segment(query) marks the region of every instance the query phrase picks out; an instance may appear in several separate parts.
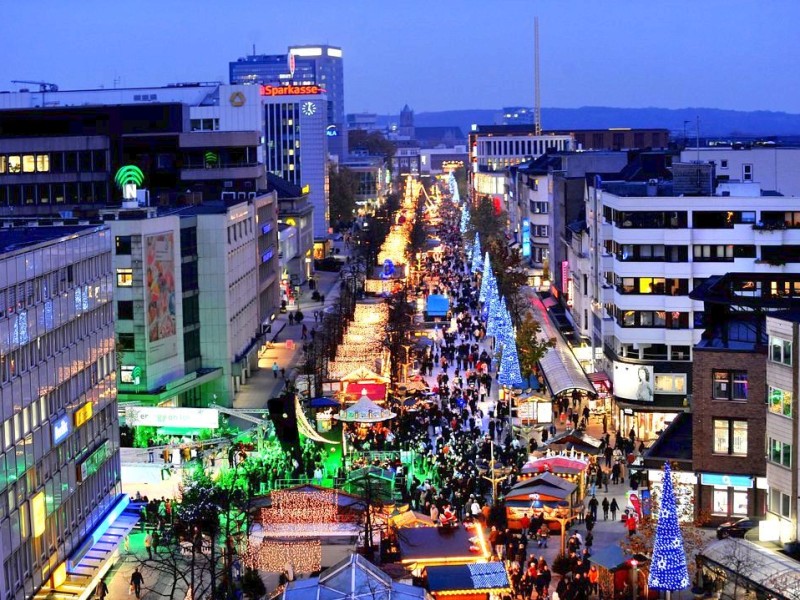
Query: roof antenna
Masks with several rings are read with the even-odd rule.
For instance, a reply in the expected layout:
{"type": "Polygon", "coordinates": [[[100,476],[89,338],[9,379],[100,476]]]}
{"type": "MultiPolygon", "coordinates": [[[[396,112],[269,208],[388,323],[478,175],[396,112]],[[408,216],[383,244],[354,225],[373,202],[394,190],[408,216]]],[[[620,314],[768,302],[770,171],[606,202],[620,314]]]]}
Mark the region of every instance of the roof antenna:
{"type": "Polygon", "coordinates": [[[534,122],[535,136],[542,136],[541,115],[540,88],[540,65],[539,34],[538,15],[534,19],[535,65],[534,63],[535,77],[535,83],[534,81],[535,91],[534,122]]]}

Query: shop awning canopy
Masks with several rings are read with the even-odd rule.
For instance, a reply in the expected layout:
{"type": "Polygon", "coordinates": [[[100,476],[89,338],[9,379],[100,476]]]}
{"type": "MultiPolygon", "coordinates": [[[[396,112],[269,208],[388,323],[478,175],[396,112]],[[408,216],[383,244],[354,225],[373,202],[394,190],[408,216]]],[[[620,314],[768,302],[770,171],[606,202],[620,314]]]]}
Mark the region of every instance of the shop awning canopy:
{"type": "Polygon", "coordinates": [[[574,458],[562,456],[553,456],[549,457],[542,457],[530,460],[522,467],[521,472],[524,474],[533,474],[549,472],[556,473],[573,474],[577,474],[583,471],[588,466],[588,461],[582,460],[578,458],[574,458]]]}
{"type": "Polygon", "coordinates": [[[431,566],[426,568],[429,591],[434,594],[452,595],[459,593],[465,594],[510,592],[511,590],[507,572],[502,561],[462,565],[453,565],[431,566]]]}
{"type": "Polygon", "coordinates": [[[764,594],[769,597],[789,600],[797,598],[800,587],[800,564],[791,558],[743,539],[728,538],[709,543],[698,555],[698,562],[720,568],[742,581],[741,586],[764,594]],[[747,565],[744,571],[742,565],[747,565]]]}
{"type": "Polygon", "coordinates": [[[594,387],[587,377],[575,356],[568,349],[561,347],[550,348],[539,362],[551,392],[554,396],[570,390],[582,390],[593,395],[597,393],[594,387]]]}
{"type": "Polygon", "coordinates": [[[334,399],[327,397],[318,397],[310,400],[309,405],[312,408],[338,408],[340,405],[340,403],[334,399]]]}
{"type": "Polygon", "coordinates": [[[386,409],[384,409],[372,401],[367,396],[362,396],[359,401],[347,407],[340,410],[336,418],[343,422],[364,423],[373,423],[382,422],[394,418],[396,414],[386,409]]]}

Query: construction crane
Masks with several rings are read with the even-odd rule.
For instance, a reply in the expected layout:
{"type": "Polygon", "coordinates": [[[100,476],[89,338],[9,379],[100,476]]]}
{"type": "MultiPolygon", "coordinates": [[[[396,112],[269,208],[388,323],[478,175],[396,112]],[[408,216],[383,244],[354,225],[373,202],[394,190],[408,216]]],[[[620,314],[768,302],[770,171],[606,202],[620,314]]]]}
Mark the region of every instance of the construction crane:
{"type": "Polygon", "coordinates": [[[540,71],[539,28],[538,16],[534,18],[535,65],[534,63],[535,79],[534,83],[535,89],[534,122],[535,135],[538,136],[542,135],[541,114],[540,87],[540,71]]]}
{"type": "Polygon", "coordinates": [[[20,84],[31,84],[39,86],[39,91],[43,93],[46,92],[56,92],[60,89],[57,84],[48,82],[40,81],[16,80],[12,80],[11,83],[20,84]]]}

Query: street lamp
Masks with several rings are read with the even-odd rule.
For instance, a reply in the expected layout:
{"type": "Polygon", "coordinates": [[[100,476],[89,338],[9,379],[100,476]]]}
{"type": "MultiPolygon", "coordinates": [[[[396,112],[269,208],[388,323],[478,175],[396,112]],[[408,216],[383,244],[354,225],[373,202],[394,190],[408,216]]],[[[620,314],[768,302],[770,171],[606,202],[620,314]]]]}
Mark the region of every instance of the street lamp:
{"type": "Polygon", "coordinates": [[[566,546],[566,526],[572,521],[573,517],[571,508],[569,502],[563,500],[558,502],[556,508],[544,507],[543,512],[547,519],[555,521],[559,523],[561,531],[560,534],[560,551],[563,556],[565,554],[566,546]]]}

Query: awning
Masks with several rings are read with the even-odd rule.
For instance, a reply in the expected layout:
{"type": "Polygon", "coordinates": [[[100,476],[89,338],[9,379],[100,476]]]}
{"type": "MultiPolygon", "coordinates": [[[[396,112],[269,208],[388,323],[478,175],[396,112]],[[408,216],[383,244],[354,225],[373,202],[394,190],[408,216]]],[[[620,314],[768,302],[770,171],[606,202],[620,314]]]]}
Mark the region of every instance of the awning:
{"type": "Polygon", "coordinates": [[[791,599],[797,597],[797,591],[800,587],[800,564],[788,557],[743,539],[728,538],[707,544],[697,558],[700,563],[720,568],[739,579],[741,586],[774,598],[791,599]],[[742,574],[742,565],[747,565],[746,572],[742,574]]]}
{"type": "Polygon", "coordinates": [[[572,352],[564,348],[555,347],[550,349],[539,362],[552,395],[556,395],[569,390],[582,390],[593,394],[597,393],[595,389],[572,352]]]}
{"type": "Polygon", "coordinates": [[[601,388],[605,388],[601,391],[612,391],[612,385],[609,376],[603,371],[588,374],[588,378],[593,384],[599,393],[601,388]]]}
{"type": "Polygon", "coordinates": [[[551,296],[547,296],[542,299],[542,302],[545,308],[548,309],[557,304],[558,304],[557,300],[551,296]]]}
{"type": "Polygon", "coordinates": [[[310,400],[309,405],[312,408],[336,408],[340,407],[340,403],[332,398],[324,397],[318,397],[310,400]]]}

